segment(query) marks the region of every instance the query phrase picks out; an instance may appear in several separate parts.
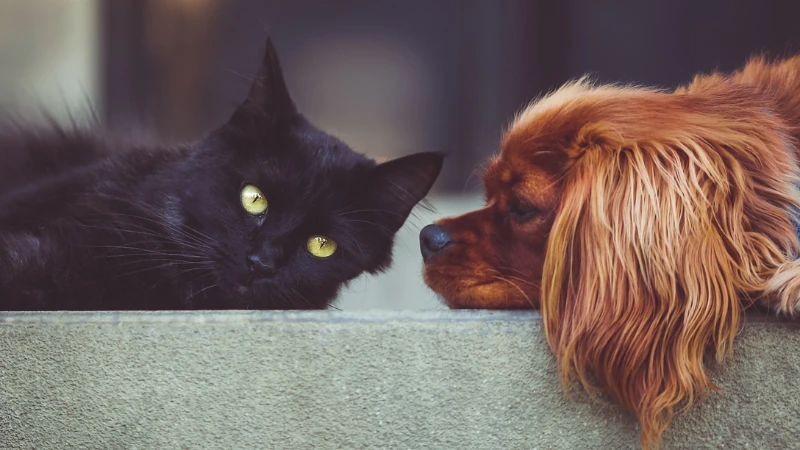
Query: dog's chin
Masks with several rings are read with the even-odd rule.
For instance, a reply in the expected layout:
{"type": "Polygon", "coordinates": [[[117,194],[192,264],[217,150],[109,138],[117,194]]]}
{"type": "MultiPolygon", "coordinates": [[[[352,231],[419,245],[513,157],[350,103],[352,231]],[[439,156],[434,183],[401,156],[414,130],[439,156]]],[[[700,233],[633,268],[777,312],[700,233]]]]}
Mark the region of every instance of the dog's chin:
{"type": "Polygon", "coordinates": [[[527,309],[539,309],[539,304],[538,292],[527,292],[518,285],[505,280],[490,279],[486,280],[467,278],[463,276],[448,276],[426,267],[423,273],[423,277],[427,285],[436,292],[447,306],[452,309],[500,309],[504,310],[527,309]]]}

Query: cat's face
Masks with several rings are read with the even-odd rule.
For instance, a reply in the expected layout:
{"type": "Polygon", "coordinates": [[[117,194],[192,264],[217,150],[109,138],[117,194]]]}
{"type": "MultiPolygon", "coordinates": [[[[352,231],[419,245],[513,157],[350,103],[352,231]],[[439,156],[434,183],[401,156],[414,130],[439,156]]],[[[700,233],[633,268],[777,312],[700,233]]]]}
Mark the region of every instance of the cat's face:
{"type": "Polygon", "coordinates": [[[182,224],[195,239],[188,239],[187,245],[194,241],[210,261],[209,274],[194,290],[208,288],[209,294],[223,295],[243,308],[286,309],[324,308],[332,300],[343,283],[366,271],[374,273],[387,267],[390,262],[394,235],[407,218],[411,210],[427,193],[441,170],[442,158],[436,154],[417,154],[379,165],[367,158],[354,152],[342,142],[316,128],[296,111],[286,89],[274,51],[268,42],[267,54],[247,100],[236,111],[230,121],[197,145],[182,171],[185,179],[179,180],[179,206],[182,224]]]}

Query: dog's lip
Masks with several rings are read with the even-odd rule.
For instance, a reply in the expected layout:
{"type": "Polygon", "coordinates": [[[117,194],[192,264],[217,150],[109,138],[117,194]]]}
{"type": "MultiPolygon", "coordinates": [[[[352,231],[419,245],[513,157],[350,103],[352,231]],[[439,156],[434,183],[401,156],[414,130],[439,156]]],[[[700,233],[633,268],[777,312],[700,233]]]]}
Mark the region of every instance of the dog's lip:
{"type": "MultiPolygon", "coordinates": [[[[472,278],[468,278],[464,277],[465,270],[444,270],[440,268],[432,267],[434,265],[425,265],[423,269],[425,279],[432,278],[447,282],[451,282],[455,281],[462,285],[466,282],[469,282],[476,279],[472,278]]],[[[486,282],[488,280],[480,280],[465,287],[470,287],[475,284],[481,284],[486,282]]]]}
{"type": "Polygon", "coordinates": [[[488,280],[471,284],[467,286],[455,289],[449,290],[446,296],[437,291],[437,296],[451,309],[487,309],[518,310],[538,309],[539,307],[535,300],[523,293],[520,298],[506,298],[501,301],[494,301],[490,294],[487,298],[485,288],[491,289],[491,286],[502,284],[502,280],[488,280]]]}
{"type": "Polygon", "coordinates": [[[471,290],[484,286],[495,284],[500,282],[499,280],[489,279],[479,279],[471,278],[465,279],[462,274],[455,270],[453,274],[440,271],[442,270],[430,271],[426,270],[424,279],[429,288],[438,294],[441,298],[452,297],[457,297],[462,295],[471,290]],[[447,289],[440,289],[441,284],[448,284],[447,289]],[[445,291],[449,294],[455,294],[446,296],[441,291],[445,291]],[[434,278],[435,282],[431,282],[431,278],[434,278]]]}
{"type": "Polygon", "coordinates": [[[455,289],[450,289],[447,296],[437,291],[437,294],[448,307],[452,309],[473,309],[481,306],[475,304],[475,291],[480,288],[489,286],[500,283],[498,280],[485,280],[472,283],[466,286],[462,286],[455,289]]]}
{"type": "Polygon", "coordinates": [[[486,280],[482,281],[476,282],[467,286],[463,288],[465,289],[471,289],[479,287],[484,286],[495,284],[501,282],[498,280],[486,280]]]}

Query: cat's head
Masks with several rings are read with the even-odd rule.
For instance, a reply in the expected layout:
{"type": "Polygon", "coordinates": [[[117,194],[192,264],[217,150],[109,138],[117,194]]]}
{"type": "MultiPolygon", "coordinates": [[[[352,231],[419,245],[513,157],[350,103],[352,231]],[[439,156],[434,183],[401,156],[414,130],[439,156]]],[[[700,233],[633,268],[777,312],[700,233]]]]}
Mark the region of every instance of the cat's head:
{"type": "Polygon", "coordinates": [[[414,207],[429,191],[442,168],[442,156],[434,153],[419,153],[380,164],[353,151],[345,144],[315,127],[297,111],[285,84],[275,50],[268,39],[264,59],[247,98],[235,111],[229,121],[196,145],[186,165],[179,195],[181,221],[197,244],[212,262],[213,288],[242,307],[269,309],[324,308],[333,300],[342,284],[365,272],[375,273],[389,267],[394,236],[414,207]]]}

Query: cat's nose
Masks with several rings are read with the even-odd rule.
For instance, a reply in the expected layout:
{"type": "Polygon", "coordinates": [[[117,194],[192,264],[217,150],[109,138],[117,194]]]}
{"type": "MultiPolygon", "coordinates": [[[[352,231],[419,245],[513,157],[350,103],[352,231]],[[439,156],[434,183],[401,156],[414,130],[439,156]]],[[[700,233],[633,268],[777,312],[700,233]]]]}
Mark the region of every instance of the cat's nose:
{"type": "Polygon", "coordinates": [[[249,269],[255,278],[269,278],[275,275],[277,263],[274,258],[271,258],[263,254],[252,254],[247,257],[249,269]]]}
{"type": "Polygon", "coordinates": [[[452,240],[449,234],[441,227],[435,224],[430,224],[423,228],[420,233],[420,248],[423,259],[426,262],[436,253],[441,251],[451,244],[452,240]]]}

